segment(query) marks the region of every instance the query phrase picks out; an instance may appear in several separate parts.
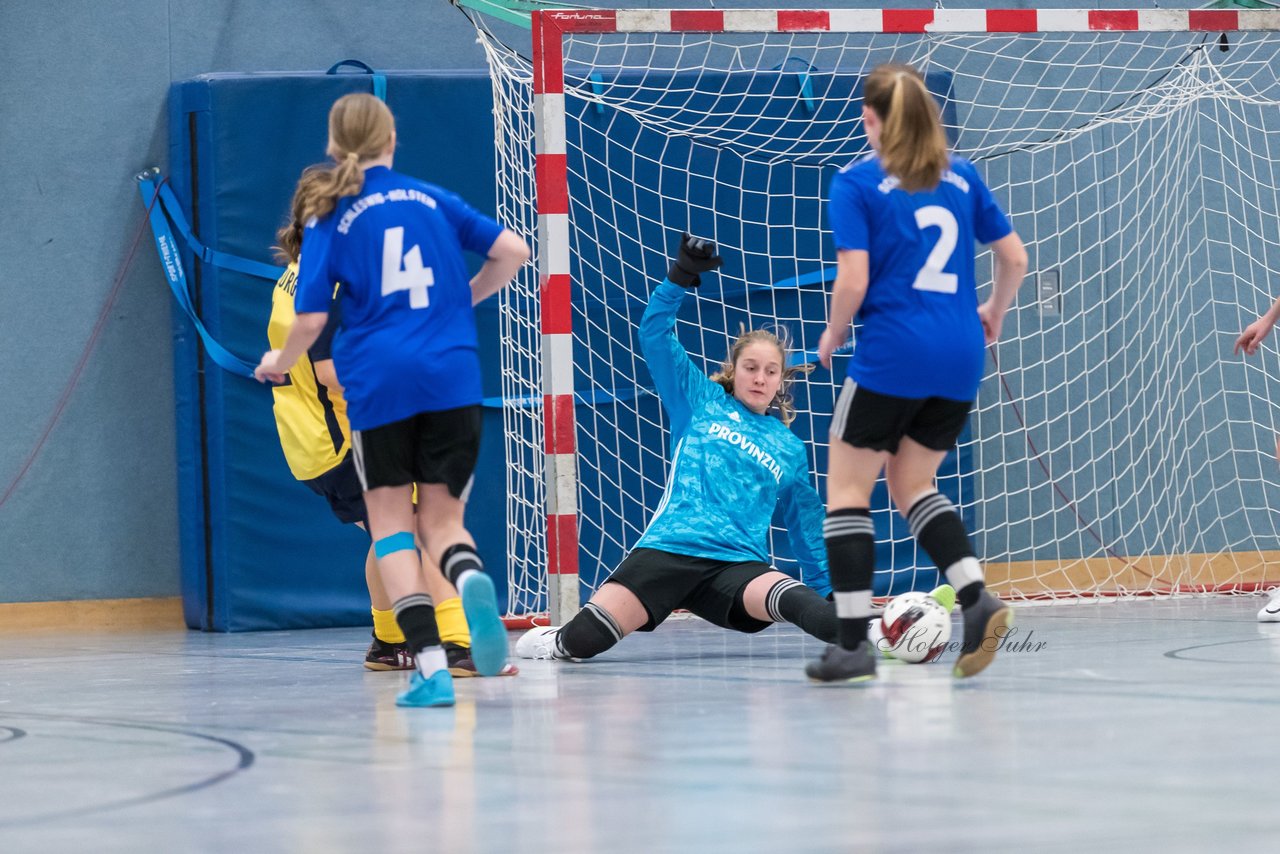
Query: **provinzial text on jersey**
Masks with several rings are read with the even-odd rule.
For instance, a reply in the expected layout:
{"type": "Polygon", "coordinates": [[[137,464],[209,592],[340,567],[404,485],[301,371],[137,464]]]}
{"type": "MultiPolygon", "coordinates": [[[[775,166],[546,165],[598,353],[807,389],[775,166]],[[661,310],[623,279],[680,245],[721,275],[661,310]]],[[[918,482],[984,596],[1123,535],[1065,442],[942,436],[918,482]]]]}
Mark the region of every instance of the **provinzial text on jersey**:
{"type": "Polygon", "coordinates": [[[377,192],[358,198],[343,215],[337,227],[338,233],[347,234],[354,221],[366,210],[374,206],[392,202],[414,201],[423,204],[434,209],[437,205],[436,200],[420,190],[405,188],[390,189],[387,193],[377,192]]]}
{"type": "Polygon", "coordinates": [[[782,470],[771,455],[763,450],[755,443],[740,433],[722,424],[711,424],[708,430],[708,435],[713,438],[721,438],[740,448],[749,455],[755,459],[773,475],[776,481],[781,481],[782,475],[782,470]]]}

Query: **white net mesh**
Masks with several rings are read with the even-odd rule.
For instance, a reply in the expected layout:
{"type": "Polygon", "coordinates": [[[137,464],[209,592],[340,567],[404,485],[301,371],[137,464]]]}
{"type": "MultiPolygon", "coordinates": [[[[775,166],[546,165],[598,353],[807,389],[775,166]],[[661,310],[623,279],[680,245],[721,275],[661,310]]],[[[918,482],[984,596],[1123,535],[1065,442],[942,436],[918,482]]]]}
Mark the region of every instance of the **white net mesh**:
{"type": "MultiPolygon", "coordinates": [[[[945,465],[939,486],[959,505],[995,586],[1023,598],[1251,588],[1280,576],[1266,561],[1280,558],[1275,508],[1280,502],[1280,474],[1274,459],[1278,390],[1274,348],[1248,361],[1231,354],[1234,339],[1280,290],[1276,152],[1280,152],[1277,35],[1233,33],[1224,51],[1216,33],[1123,33],[984,35],[662,34],[568,36],[565,59],[580,494],[580,562],[584,589],[598,585],[640,535],[663,491],[666,423],[636,348],[635,325],[682,229],[716,239],[727,264],[684,308],[677,330],[692,356],[712,372],[741,326],[785,325],[801,349],[813,350],[826,318],[825,282],[836,261],[826,222],[825,191],[834,171],[865,150],[857,91],[867,71],[888,59],[916,64],[940,99],[955,151],[975,161],[1028,246],[1032,271],[991,358],[967,436],[945,465]]],[[[546,610],[537,274],[527,274],[505,296],[503,368],[506,406],[511,612],[546,610]]],[[[535,235],[531,69],[526,59],[486,35],[495,93],[501,217],[531,238],[535,235]]],[[[877,594],[928,586],[937,576],[902,524],[879,499],[877,594]]],[[[799,388],[796,432],[813,447],[815,472],[825,469],[827,426],[837,383],[820,370],[799,388]]],[[[979,259],[980,290],[989,288],[989,255],[979,259]]],[[[780,564],[787,562],[786,537],[773,538],[780,564]]]]}

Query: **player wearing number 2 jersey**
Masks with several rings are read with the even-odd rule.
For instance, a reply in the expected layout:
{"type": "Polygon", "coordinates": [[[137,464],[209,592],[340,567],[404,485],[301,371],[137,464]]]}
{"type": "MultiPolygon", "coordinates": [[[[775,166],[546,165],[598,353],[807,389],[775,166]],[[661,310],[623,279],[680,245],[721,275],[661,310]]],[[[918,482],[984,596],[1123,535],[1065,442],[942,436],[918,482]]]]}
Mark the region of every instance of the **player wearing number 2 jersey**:
{"type": "Polygon", "coordinates": [[[256,373],[262,379],[278,381],[316,338],[327,319],[334,281],[340,281],[342,324],[333,347],[334,364],[347,398],[353,455],[362,487],[379,571],[418,670],[397,703],[409,706],[453,705],[453,689],[432,606],[433,562],[460,593],[472,638],[472,660],[481,675],[495,675],[502,669],[507,655],[506,632],[497,614],[494,590],[463,524],[464,496],[478,456],[481,394],[473,305],[506,285],[530,254],[522,240],[447,191],[392,171],[396,140],[394,119],[384,103],[370,95],[356,94],[339,98],[329,114],[329,152],[338,164],[303,200],[301,220],[305,222],[295,302],[298,316],[283,348],[266,353],[256,373]],[[476,276],[468,280],[463,254],[464,249],[488,258],[476,276]],[[424,567],[416,548],[414,528],[430,559],[424,567]],[[411,495],[416,483],[420,508],[415,517],[411,495]]]}
{"type": "Polygon", "coordinates": [[[871,490],[883,469],[893,501],[907,519],[913,535],[958,592],[965,615],[964,642],[954,673],[970,677],[988,666],[1013,617],[1010,609],[985,590],[983,574],[956,509],[935,487],[936,470],[963,430],[983,373],[985,344],[994,342],[1028,264],[1024,247],[972,164],[949,154],[937,106],[915,68],[893,64],[876,67],[865,82],[863,122],[873,153],[843,169],[831,182],[830,215],[839,264],[827,326],[819,346],[819,359],[825,367],[848,336],[855,314],[863,323],[831,425],[827,511],[824,533],[839,625],[837,642],[805,670],[814,681],[860,681],[874,677],[876,659],[866,639],[874,564],[874,535],[869,509],[871,490]],[[995,280],[992,298],[978,305],[975,276],[975,243],[990,244],[995,254],[995,280]]]}

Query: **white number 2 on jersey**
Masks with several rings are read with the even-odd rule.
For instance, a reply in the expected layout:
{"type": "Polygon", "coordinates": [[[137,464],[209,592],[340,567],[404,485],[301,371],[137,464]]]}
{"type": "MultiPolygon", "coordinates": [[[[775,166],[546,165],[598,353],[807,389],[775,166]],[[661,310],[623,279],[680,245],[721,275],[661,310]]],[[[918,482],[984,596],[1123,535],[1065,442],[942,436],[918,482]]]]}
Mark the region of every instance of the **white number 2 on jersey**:
{"type": "Polygon", "coordinates": [[[408,291],[411,308],[426,308],[429,304],[428,288],[434,285],[434,276],[432,268],[423,266],[420,248],[415,244],[407,253],[403,253],[404,227],[394,227],[385,230],[382,263],[381,294],[385,296],[402,291],[408,291]]]}
{"type": "Polygon", "coordinates": [[[955,294],[958,289],[958,275],[943,272],[956,247],[959,229],[954,215],[945,207],[930,204],[915,211],[916,224],[922,230],[931,227],[938,227],[941,232],[923,267],[918,271],[913,284],[913,289],[942,293],[955,294]]]}

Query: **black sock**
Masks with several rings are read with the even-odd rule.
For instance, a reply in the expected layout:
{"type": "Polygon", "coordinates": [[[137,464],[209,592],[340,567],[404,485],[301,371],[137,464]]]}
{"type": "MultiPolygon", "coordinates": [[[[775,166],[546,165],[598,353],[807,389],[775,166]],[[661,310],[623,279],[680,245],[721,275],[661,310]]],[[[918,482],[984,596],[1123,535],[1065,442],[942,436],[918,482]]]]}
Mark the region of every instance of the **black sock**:
{"type": "Polygon", "coordinates": [[[766,596],[766,610],[774,621],[792,623],[814,637],[827,643],[836,643],[838,634],[838,623],[834,604],[797,580],[790,579],[775,583],[766,596]]]}
{"type": "Polygon", "coordinates": [[[957,591],[957,600],[963,609],[967,609],[976,603],[985,587],[984,581],[974,581],[957,591]]]}
{"type": "Polygon", "coordinates": [[[623,635],[615,619],[604,609],[592,602],[588,602],[557,634],[557,651],[568,657],[585,659],[593,657],[609,649],[617,643],[623,635]]]}
{"type": "Polygon", "coordinates": [[[965,526],[953,504],[943,495],[933,492],[917,500],[909,510],[906,517],[912,534],[940,571],[945,571],[962,559],[975,557],[965,526]]]}
{"type": "Polygon", "coordinates": [[[441,642],[435,619],[434,609],[430,604],[430,599],[424,592],[404,597],[393,604],[396,620],[404,636],[408,648],[415,656],[424,649],[439,646],[441,642]]]}
{"type": "Polygon", "coordinates": [[[874,572],[875,552],[874,529],[868,508],[849,508],[832,511],[824,520],[824,535],[838,621],[838,644],[845,649],[852,649],[866,639],[870,613],[870,597],[874,572]]]}
{"type": "Polygon", "coordinates": [[[471,545],[459,543],[446,549],[442,554],[440,563],[442,571],[446,579],[460,591],[460,583],[462,575],[471,570],[483,572],[483,564],[479,556],[471,545]]]}

